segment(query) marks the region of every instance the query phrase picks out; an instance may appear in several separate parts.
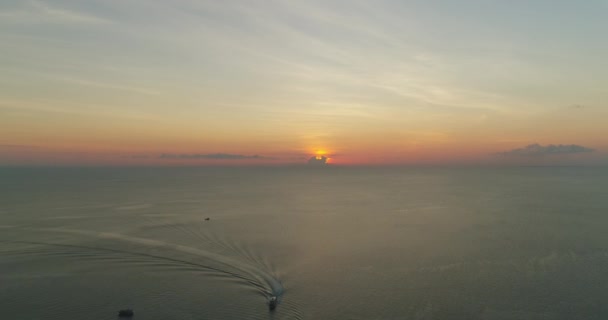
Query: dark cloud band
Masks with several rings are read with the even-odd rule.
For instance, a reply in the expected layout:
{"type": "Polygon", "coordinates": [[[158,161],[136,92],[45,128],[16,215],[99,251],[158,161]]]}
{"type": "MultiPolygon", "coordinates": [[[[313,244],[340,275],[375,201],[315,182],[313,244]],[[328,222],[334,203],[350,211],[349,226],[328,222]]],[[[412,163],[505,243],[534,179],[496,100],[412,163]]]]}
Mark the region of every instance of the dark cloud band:
{"type": "Polygon", "coordinates": [[[555,145],[554,144],[543,146],[539,144],[532,144],[525,147],[497,153],[498,155],[509,156],[531,156],[552,155],[569,154],[586,153],[593,152],[596,150],[578,145],[573,144],[569,145],[561,145],[563,144],[555,145]]]}
{"type": "Polygon", "coordinates": [[[164,159],[205,159],[228,160],[233,160],[264,159],[268,160],[274,158],[259,156],[261,155],[251,155],[231,154],[223,153],[201,154],[172,154],[164,153],[159,156],[159,158],[164,159]]]}

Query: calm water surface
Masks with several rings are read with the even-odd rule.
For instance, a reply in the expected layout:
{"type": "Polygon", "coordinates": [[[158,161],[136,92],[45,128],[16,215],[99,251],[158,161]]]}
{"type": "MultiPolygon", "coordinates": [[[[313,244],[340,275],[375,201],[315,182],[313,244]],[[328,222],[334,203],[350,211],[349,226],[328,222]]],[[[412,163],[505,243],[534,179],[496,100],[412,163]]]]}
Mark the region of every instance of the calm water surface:
{"type": "Polygon", "coordinates": [[[2,319],[116,319],[117,309],[134,308],[137,319],[582,319],[608,319],[608,169],[602,168],[420,169],[270,168],[26,169],[0,168],[0,313],[2,319]],[[281,302],[275,312],[268,312],[267,298],[277,294],[281,302]]]}

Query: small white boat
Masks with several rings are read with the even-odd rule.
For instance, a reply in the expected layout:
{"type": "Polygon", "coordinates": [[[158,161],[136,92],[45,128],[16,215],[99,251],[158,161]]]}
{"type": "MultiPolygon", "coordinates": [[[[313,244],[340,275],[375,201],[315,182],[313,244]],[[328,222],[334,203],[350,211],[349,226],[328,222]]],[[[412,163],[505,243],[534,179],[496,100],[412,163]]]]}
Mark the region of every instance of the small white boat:
{"type": "Polygon", "coordinates": [[[277,297],[275,296],[271,296],[268,303],[269,307],[270,310],[274,310],[276,307],[278,303],[277,297]]]}

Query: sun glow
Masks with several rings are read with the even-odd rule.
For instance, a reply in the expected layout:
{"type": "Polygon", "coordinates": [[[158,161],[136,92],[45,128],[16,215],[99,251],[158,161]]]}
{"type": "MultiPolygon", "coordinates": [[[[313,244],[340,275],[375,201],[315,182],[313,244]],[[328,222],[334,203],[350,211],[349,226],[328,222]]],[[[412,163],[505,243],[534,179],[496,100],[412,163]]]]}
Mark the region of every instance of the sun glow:
{"type": "Polygon", "coordinates": [[[329,155],[329,152],[325,149],[317,149],[314,151],[314,155],[317,160],[320,160],[325,157],[326,159],[326,161],[328,164],[331,159],[329,155]]]}

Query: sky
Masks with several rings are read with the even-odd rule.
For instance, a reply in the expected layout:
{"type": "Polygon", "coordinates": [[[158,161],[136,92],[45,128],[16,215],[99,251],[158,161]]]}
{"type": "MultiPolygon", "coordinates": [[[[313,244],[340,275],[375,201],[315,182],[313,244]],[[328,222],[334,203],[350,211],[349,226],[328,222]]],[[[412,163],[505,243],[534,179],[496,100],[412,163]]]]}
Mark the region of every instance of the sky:
{"type": "Polygon", "coordinates": [[[354,0],[119,0],[85,1],[3,0],[0,4],[0,165],[262,165],[306,164],[311,157],[327,156],[327,164],[341,165],[450,164],[608,164],[608,81],[607,0],[533,0],[464,0],[460,1],[354,0]]]}

